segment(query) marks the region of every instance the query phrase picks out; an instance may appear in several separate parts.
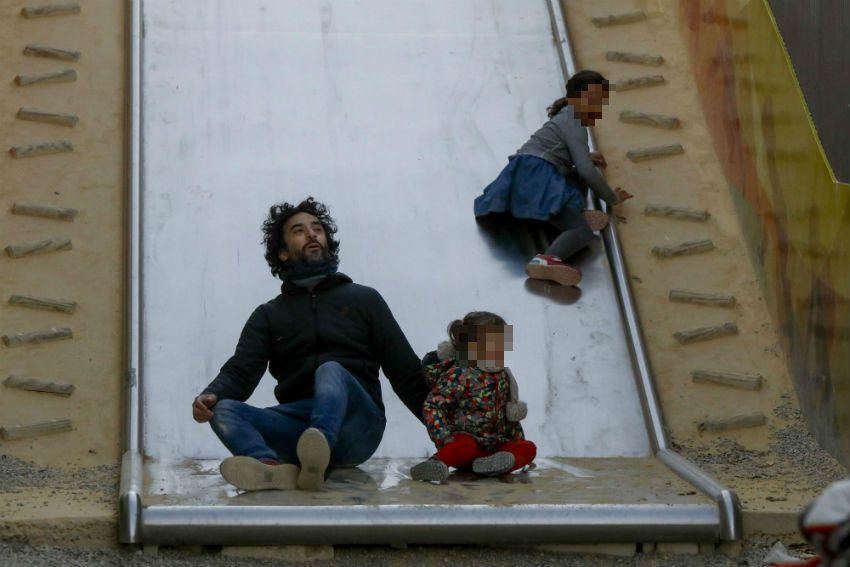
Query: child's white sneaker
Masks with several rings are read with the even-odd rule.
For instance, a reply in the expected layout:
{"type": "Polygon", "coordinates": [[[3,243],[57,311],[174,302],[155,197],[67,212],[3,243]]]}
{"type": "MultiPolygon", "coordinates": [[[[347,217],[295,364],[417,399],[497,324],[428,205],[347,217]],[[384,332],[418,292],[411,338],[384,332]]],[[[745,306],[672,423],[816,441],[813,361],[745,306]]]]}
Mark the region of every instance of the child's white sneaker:
{"type": "Polygon", "coordinates": [[[515,458],[512,453],[505,451],[499,451],[489,456],[476,458],[473,462],[472,467],[474,473],[484,476],[500,476],[510,472],[515,464],[515,458]]]}
{"type": "Polygon", "coordinates": [[[422,481],[429,481],[443,483],[447,480],[449,473],[448,466],[440,460],[431,458],[412,467],[410,471],[413,480],[422,481]]]}
{"type": "Polygon", "coordinates": [[[557,257],[552,255],[538,254],[526,265],[526,271],[529,277],[542,280],[550,280],[566,286],[575,286],[582,280],[582,274],[579,269],[567,264],[557,257]]]}

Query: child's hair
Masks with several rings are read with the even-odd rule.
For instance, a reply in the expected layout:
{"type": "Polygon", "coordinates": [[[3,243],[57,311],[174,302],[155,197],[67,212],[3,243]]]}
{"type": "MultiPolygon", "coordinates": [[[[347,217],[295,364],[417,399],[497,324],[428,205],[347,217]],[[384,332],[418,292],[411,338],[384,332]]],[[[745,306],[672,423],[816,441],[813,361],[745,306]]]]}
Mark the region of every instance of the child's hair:
{"type": "Polygon", "coordinates": [[[482,311],[469,312],[463,319],[453,320],[448,327],[448,333],[452,344],[458,353],[465,353],[469,342],[475,342],[479,337],[480,327],[491,326],[498,326],[503,327],[507,325],[504,319],[500,316],[490,312],[482,311]]]}
{"type": "Polygon", "coordinates": [[[583,70],[574,74],[566,83],[566,96],[556,100],[547,109],[547,114],[550,119],[559,113],[564,107],[568,105],[568,98],[577,98],[581,96],[581,92],[587,90],[590,84],[596,84],[602,85],[604,90],[608,91],[609,87],[609,83],[601,73],[591,70],[583,70]]]}

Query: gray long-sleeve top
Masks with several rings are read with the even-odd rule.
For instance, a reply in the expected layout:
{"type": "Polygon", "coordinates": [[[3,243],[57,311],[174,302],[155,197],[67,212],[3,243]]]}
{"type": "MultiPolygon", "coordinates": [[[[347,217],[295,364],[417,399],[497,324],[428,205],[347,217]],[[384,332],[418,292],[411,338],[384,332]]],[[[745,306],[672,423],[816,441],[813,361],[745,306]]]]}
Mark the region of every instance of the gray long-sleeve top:
{"type": "Polygon", "coordinates": [[[587,130],[575,116],[573,107],[568,105],[533,134],[527,142],[517,151],[515,155],[532,155],[543,159],[551,163],[564,175],[572,174],[574,168],[579,178],[610,206],[617,204],[618,198],[605,179],[592,161],[590,155],[587,130]]]}

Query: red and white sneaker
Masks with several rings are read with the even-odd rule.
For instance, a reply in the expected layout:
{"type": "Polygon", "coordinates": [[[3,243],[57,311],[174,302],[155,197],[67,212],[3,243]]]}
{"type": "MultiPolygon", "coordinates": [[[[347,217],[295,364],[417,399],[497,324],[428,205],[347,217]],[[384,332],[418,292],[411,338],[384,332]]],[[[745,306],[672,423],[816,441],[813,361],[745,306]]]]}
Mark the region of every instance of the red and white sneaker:
{"type": "Polygon", "coordinates": [[[584,219],[592,231],[600,231],[607,227],[609,220],[609,215],[600,210],[586,209],[583,212],[584,219]]]}
{"type": "Polygon", "coordinates": [[[529,277],[541,280],[550,280],[566,286],[575,286],[582,280],[582,274],[580,270],[564,262],[559,258],[553,255],[538,254],[526,265],[526,271],[529,277]]]}

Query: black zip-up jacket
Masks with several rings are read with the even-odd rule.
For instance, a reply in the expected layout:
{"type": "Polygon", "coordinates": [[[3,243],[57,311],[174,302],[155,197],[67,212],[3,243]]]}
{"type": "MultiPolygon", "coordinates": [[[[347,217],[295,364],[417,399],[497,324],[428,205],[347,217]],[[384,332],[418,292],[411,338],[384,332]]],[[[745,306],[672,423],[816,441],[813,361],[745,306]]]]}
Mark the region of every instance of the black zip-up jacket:
{"type": "Polygon", "coordinates": [[[267,368],[278,383],[274,392],[279,404],[314,397],[314,372],[323,362],[336,361],[356,377],[383,411],[383,407],[378,372],[381,367],[397,395],[416,417],[422,421],[422,406],[429,390],[420,361],[412,349],[381,295],[372,288],[356,284],[345,274],[335,273],[322,280],[312,291],[285,281],[281,287],[282,293],[272,300],[256,308],[244,326],[234,354],[224,365],[217,376],[202,393],[215,394],[218,398],[245,401],[253,392],[267,368]]]}

